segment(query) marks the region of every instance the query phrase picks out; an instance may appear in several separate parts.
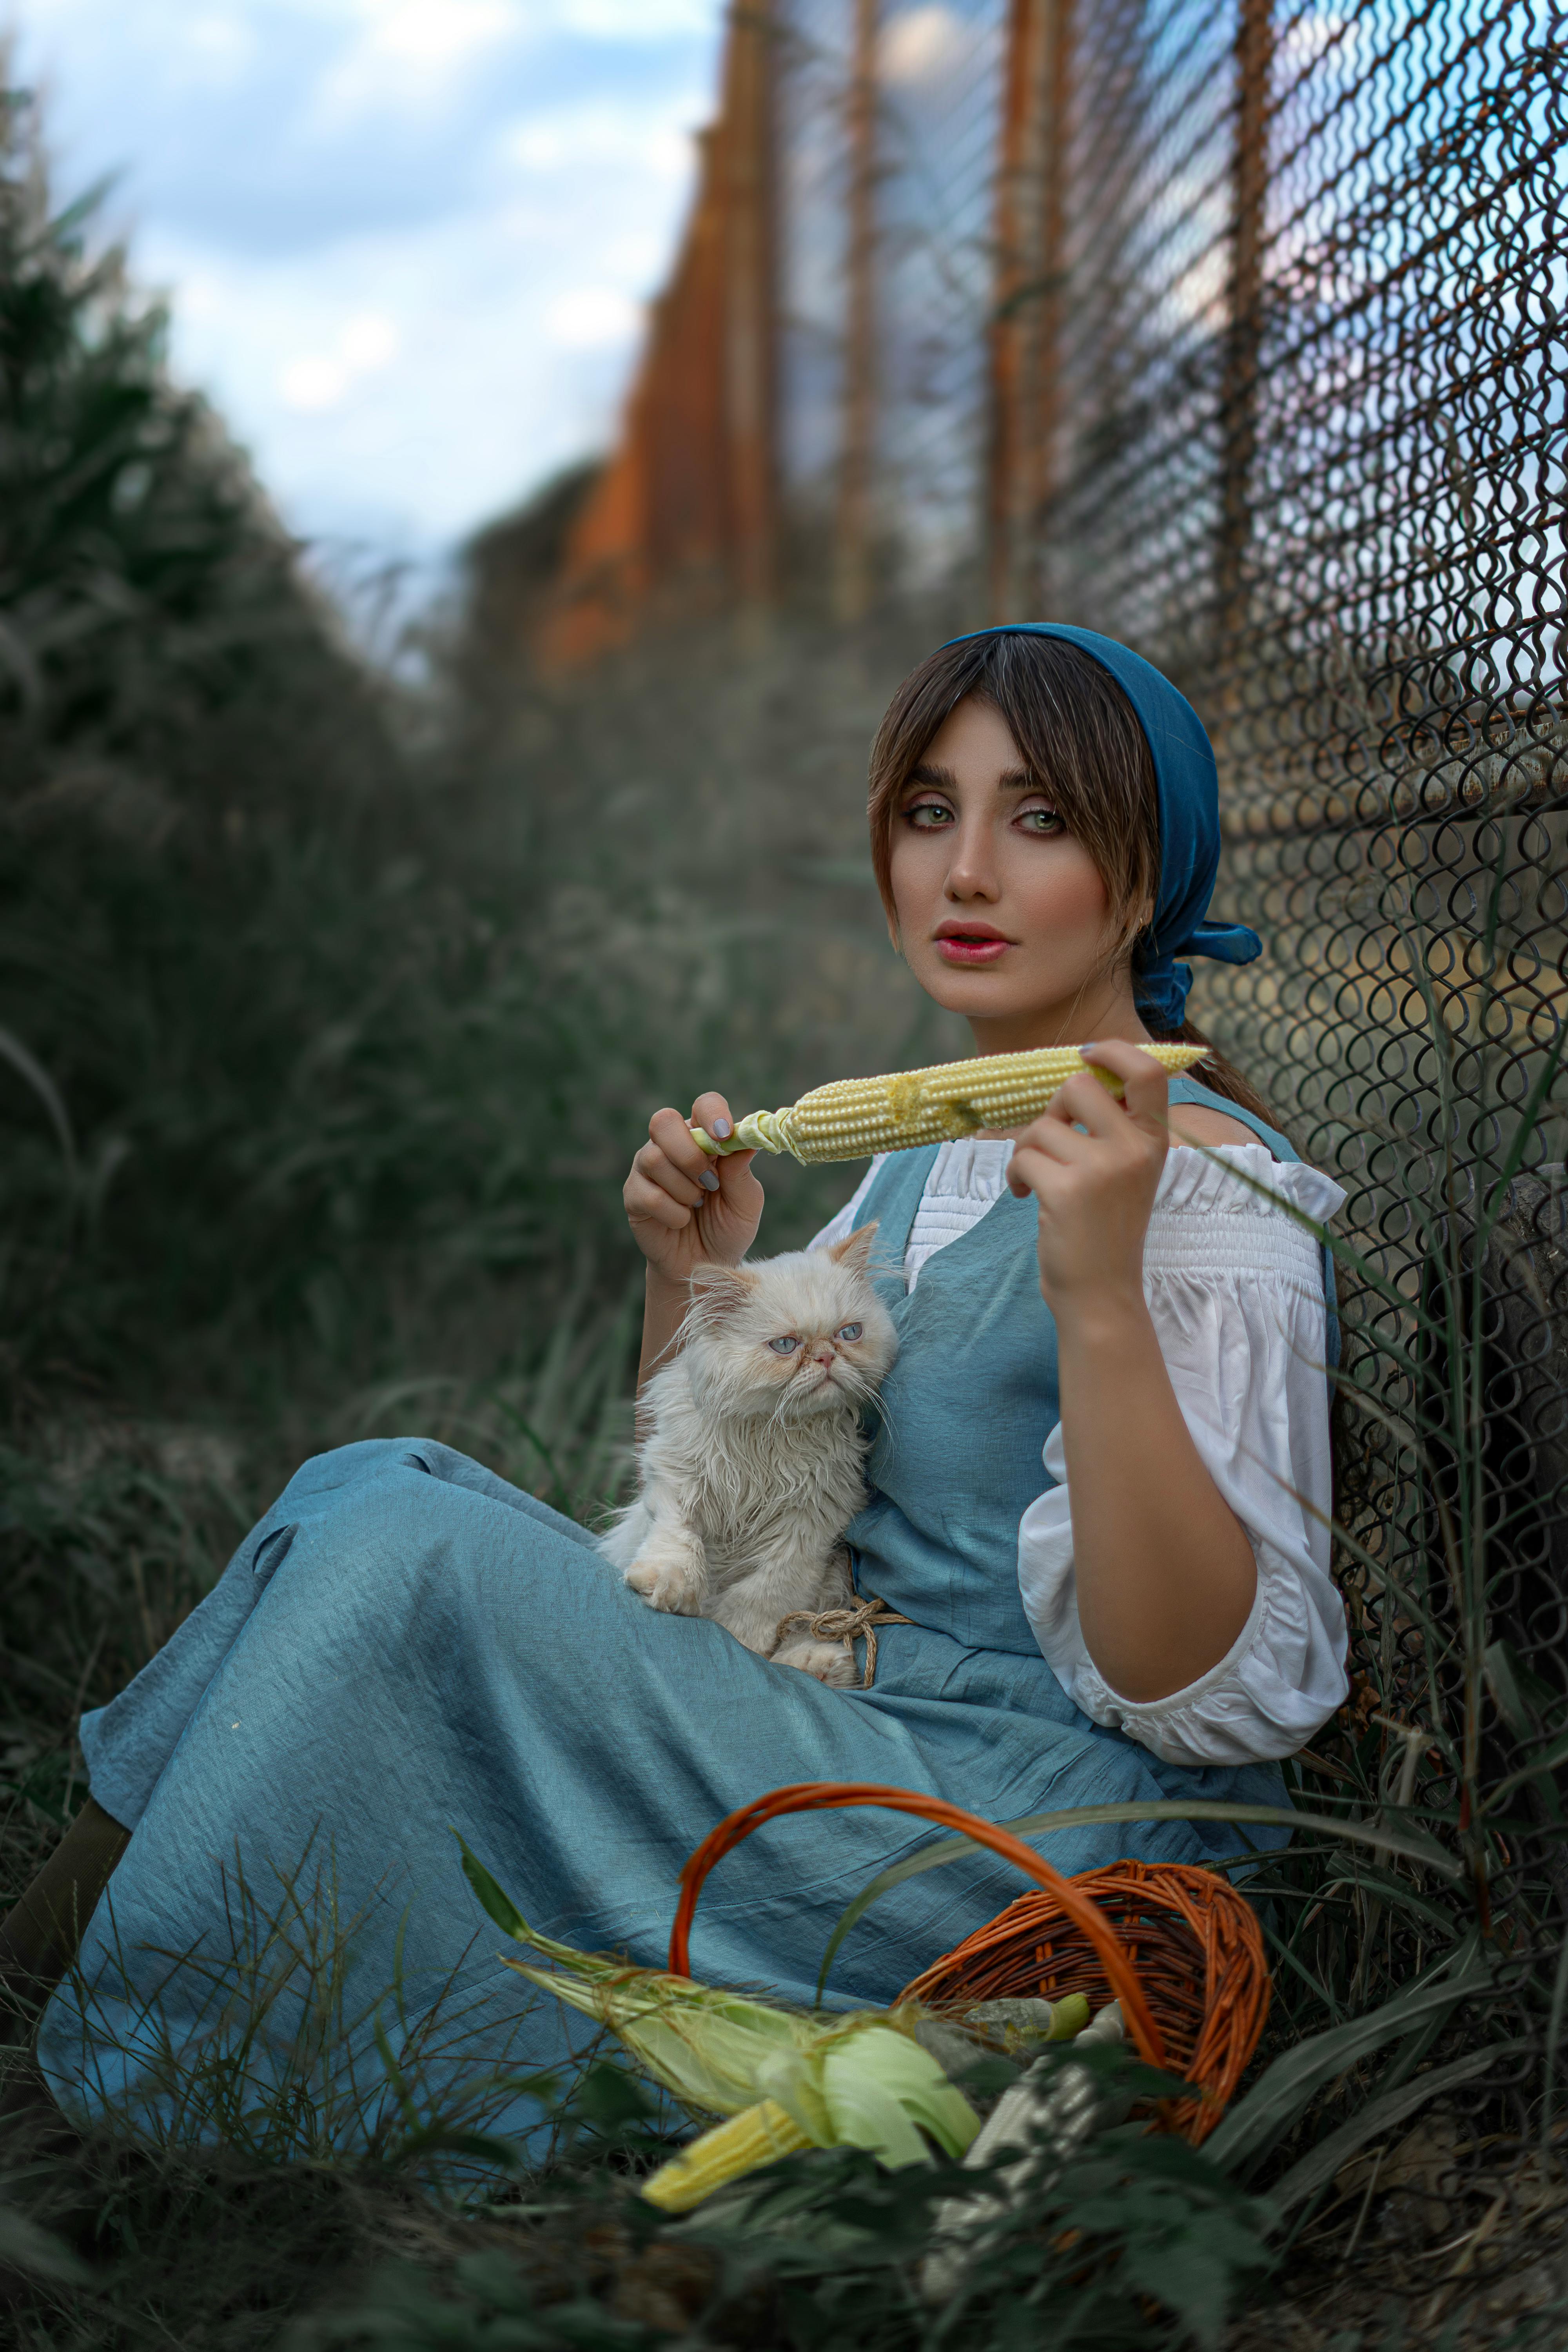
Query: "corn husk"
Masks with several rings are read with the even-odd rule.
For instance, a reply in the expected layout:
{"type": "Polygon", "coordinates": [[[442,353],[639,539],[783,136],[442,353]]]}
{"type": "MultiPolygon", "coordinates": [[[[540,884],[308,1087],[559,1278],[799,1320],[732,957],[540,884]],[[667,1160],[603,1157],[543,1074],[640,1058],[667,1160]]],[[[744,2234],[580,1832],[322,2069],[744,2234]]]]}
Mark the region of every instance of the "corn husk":
{"type": "MultiPolygon", "coordinates": [[[[962,2155],[979,2128],[979,2119],[963,2095],[915,2038],[917,2005],[822,2020],[577,1950],[533,1930],[465,1845],[462,1867],[491,1919],[539,1959],[503,1957],[505,1966],[610,2029],[646,2074],[696,2111],[734,2117],[767,2103],[809,2145],[866,2147],[890,2168],[929,2160],[926,2136],[952,2157],[962,2155]]],[[[779,2129],[753,2116],[752,2128],[722,2143],[733,2156],[753,2151],[739,2169],[771,2160],[779,2129]]]]}

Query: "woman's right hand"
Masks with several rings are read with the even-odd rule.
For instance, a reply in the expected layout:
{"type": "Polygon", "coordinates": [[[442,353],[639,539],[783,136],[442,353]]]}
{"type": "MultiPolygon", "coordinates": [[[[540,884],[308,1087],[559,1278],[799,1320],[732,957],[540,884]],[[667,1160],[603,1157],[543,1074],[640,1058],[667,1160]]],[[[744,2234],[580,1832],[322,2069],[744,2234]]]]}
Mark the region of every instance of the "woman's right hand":
{"type": "MultiPolygon", "coordinates": [[[[651,1269],[669,1283],[685,1285],[695,1266],[700,1263],[738,1264],[756,1238],[764,1202],[763,1189],[752,1171],[752,1151],[711,1158],[693,1139],[687,1119],[670,1107],[656,1111],[649,1122],[649,1141],[637,1151],[622,1193],[631,1230],[651,1269]]],[[[731,1114],[722,1096],[707,1092],[694,1102],[689,1119],[718,1138],[733,1130],[731,1114]]]]}

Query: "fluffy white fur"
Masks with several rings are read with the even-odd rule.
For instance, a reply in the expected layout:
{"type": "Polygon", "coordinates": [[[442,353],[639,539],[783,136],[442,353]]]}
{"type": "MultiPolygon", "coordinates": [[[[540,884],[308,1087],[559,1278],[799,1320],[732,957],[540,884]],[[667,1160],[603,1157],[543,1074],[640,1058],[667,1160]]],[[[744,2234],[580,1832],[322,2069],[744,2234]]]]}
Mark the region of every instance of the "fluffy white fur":
{"type": "Polygon", "coordinates": [[[714,1619],[752,1649],[835,1685],[854,1680],[854,1660],[841,1644],[793,1637],[777,1646],[779,1621],[796,1611],[823,1612],[851,1601],[842,1533],[864,1500],[862,1405],[875,1392],[898,1350],[894,1328],[866,1273],[877,1229],[870,1223],[827,1250],[802,1251],[737,1267],[697,1267],[680,1353],[643,1391],[638,1497],[600,1540],[600,1549],[651,1608],[714,1619]]]}

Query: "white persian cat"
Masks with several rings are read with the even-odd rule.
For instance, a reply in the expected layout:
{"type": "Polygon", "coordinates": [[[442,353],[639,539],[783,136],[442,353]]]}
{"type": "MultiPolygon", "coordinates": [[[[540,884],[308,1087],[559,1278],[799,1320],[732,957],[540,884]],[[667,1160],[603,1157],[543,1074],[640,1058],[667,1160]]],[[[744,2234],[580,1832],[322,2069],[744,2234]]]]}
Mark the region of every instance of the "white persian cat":
{"type": "Polygon", "coordinates": [[[853,1657],[839,1643],[777,1636],[781,1620],[797,1612],[819,1613],[852,1601],[842,1534],[865,1500],[861,1407],[874,1394],[898,1352],[894,1328],[866,1272],[878,1227],[871,1223],[826,1250],[802,1251],[733,1267],[707,1264],[695,1268],[681,1352],[647,1383],[639,1404],[645,1429],[638,1445],[639,1496],[600,1539],[600,1549],[651,1608],[713,1619],[754,1651],[840,1685],[855,1679],[853,1657]]]}

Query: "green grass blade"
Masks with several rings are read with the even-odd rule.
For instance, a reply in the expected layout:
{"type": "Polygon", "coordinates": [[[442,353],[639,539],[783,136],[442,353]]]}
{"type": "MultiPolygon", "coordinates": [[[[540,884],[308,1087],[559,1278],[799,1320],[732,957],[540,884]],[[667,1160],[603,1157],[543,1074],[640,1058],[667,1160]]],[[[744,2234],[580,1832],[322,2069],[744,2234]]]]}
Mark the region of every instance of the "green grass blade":
{"type": "Polygon", "coordinates": [[[1435,2097],[1488,2071],[1500,2059],[1534,2045],[1518,2039],[1505,2042],[1483,2045],[1449,2064],[1427,2073],[1399,2088],[1370,2098],[1343,2126],[1322,2140],[1268,2190],[1269,2200],[1287,2212],[1331,2181],[1345,2162],[1376,2134],[1394,2128],[1435,2097]]]}
{"type": "Polygon", "coordinates": [[[521,1913],[491,1875],[472,1853],[458,1832],[454,1830],[461,1850],[463,1872],[483,1908],[494,1923],[510,1938],[525,1944],[531,1941],[527,1923],[521,1913]]]}
{"type": "MultiPolygon", "coordinates": [[[[1465,1868],[1434,1839],[1415,1830],[1344,1822],[1281,1807],[1231,1805],[1216,1801],[1161,1801],[1063,1809],[1004,1822],[1000,1826],[1019,1836],[1074,1827],[1163,1821],[1208,1821],[1274,1826],[1315,1832],[1418,1861],[1453,1882],[1462,1879],[1465,1868]]],[[[906,1880],[983,1849],[964,1835],[938,1841],[881,1872],[856,1895],[837,1922],[828,1942],[817,1979],[816,1999],[820,2001],[834,1958],[849,1931],[880,1896],[906,1880]]]]}
{"type": "Polygon", "coordinates": [[[1257,2160],[1283,2137],[1320,2091],[1365,2055],[1489,1990],[1492,1973],[1473,1933],[1458,1954],[1442,1965],[1442,1973],[1364,2015],[1300,2042],[1275,2060],[1250,2091],[1233,2106],[1205,2146],[1215,2161],[1228,2168],[1257,2160]]]}
{"type": "Polygon", "coordinates": [[[71,1122],[61,1092],[36,1056],[9,1029],[0,1025],[0,1060],[10,1065],[42,1104],[58,1144],[68,1181],[74,1189],[78,1171],[78,1153],[71,1122]]]}

